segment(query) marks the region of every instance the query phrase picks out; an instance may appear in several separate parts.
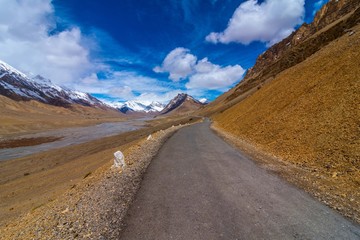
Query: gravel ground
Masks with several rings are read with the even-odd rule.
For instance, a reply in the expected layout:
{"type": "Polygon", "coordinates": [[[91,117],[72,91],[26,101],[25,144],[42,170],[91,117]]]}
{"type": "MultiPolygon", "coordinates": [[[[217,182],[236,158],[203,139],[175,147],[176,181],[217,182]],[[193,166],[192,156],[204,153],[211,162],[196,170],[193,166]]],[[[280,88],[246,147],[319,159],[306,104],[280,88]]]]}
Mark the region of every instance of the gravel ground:
{"type": "Polygon", "coordinates": [[[112,168],[110,163],[87,176],[84,179],[80,184],[74,186],[60,198],[50,203],[36,209],[14,222],[9,224],[4,228],[0,230],[1,239],[118,239],[123,227],[123,219],[140,185],[143,173],[164,142],[177,130],[185,125],[180,125],[153,134],[150,140],[143,139],[131,144],[124,152],[126,162],[129,166],[122,170],[112,168]]]}

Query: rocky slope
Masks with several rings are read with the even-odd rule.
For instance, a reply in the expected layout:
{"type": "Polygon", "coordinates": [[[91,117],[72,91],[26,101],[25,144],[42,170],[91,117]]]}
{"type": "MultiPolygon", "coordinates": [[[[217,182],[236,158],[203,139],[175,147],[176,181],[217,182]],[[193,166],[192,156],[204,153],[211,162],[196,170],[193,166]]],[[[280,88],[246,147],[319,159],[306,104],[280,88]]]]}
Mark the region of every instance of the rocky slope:
{"type": "Polygon", "coordinates": [[[277,61],[284,56],[286,52],[308,39],[317,32],[332,23],[354,10],[360,3],[358,0],[331,0],[321,8],[316,14],[312,23],[309,24],[305,23],[297,30],[289,36],[271,47],[257,58],[256,64],[251,68],[248,71],[244,79],[249,79],[259,75],[263,69],[268,67],[272,64],[277,61]]]}
{"type": "Polygon", "coordinates": [[[161,115],[170,114],[183,113],[191,111],[198,110],[200,107],[205,105],[205,104],[197,100],[191,96],[187,94],[181,93],[171,100],[160,113],[161,115]]]}
{"type": "Polygon", "coordinates": [[[259,88],[265,83],[272,80],[278,74],[282,71],[287,69],[300,63],[312,55],[331,42],[345,34],[352,34],[351,28],[355,26],[359,23],[360,11],[359,7],[360,3],[358,0],[330,0],[316,15],[312,24],[304,24],[296,31],[280,42],[274,45],[258,57],[255,66],[249,69],[243,81],[241,81],[233,91],[226,96],[226,102],[232,101],[252,89],[259,88]]]}
{"type": "Polygon", "coordinates": [[[44,103],[56,106],[68,107],[72,104],[78,104],[85,106],[100,108],[108,108],[108,106],[101,102],[101,101],[86,93],[75,91],[53,84],[50,80],[46,79],[41,76],[37,76],[31,79],[31,78],[2,61],[0,61],[0,94],[16,101],[26,101],[35,100],[44,103]]]}

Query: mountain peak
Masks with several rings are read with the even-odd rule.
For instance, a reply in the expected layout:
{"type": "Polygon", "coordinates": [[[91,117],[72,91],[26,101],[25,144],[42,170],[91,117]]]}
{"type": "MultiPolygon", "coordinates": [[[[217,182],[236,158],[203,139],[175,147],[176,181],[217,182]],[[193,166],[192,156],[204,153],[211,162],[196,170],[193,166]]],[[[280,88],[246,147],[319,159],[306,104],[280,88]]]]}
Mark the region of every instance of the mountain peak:
{"type": "Polygon", "coordinates": [[[5,73],[18,75],[25,78],[26,76],[27,78],[26,74],[25,74],[18,70],[6,63],[1,60],[0,61],[0,75],[2,75],[4,71],[4,73],[5,73]]]}
{"type": "Polygon", "coordinates": [[[178,112],[185,112],[198,109],[199,107],[203,105],[203,103],[202,103],[191,96],[185,93],[180,93],[172,99],[165,107],[161,113],[162,114],[167,114],[176,110],[178,112]]]}

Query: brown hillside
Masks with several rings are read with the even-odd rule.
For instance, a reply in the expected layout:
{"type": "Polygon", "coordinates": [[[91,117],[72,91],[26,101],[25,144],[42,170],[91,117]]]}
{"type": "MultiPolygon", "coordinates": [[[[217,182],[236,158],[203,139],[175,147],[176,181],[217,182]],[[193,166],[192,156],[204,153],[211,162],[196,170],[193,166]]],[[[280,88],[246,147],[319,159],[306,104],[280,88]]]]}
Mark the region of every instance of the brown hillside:
{"type": "Polygon", "coordinates": [[[254,94],[227,110],[214,116],[216,123],[224,130],[250,142],[267,152],[271,153],[287,162],[306,170],[313,177],[311,181],[312,186],[330,205],[334,206],[347,215],[360,220],[360,151],[360,27],[358,24],[353,30],[354,34],[347,34],[328,45],[318,52],[301,63],[277,75],[273,81],[265,85],[254,94]]]}
{"type": "MultiPolygon", "coordinates": [[[[245,77],[245,80],[257,77],[262,74],[262,71],[278,61],[285,56],[297,46],[305,41],[321,30],[329,27],[329,25],[335,22],[348,14],[353,12],[360,4],[359,0],[331,0],[320,9],[316,14],[313,22],[309,24],[305,23],[297,30],[277,44],[275,44],[257,58],[255,65],[248,71],[245,77]]],[[[323,46],[334,39],[334,37],[338,37],[342,35],[342,31],[337,31],[330,36],[317,41],[324,45],[323,46]]],[[[296,53],[294,50],[292,54],[296,53]]],[[[318,43],[314,45],[320,45],[318,43]]],[[[308,56],[305,56],[304,60],[308,56]]]]}
{"type": "MultiPolygon", "coordinates": [[[[336,39],[347,33],[349,33],[350,29],[360,23],[360,8],[354,10],[342,17],[341,14],[337,20],[330,18],[334,21],[326,27],[321,28],[319,32],[313,32],[317,29],[313,23],[311,26],[311,31],[306,33],[306,38],[302,41],[293,44],[294,37],[296,39],[299,34],[301,35],[302,29],[304,26],[281,42],[268,49],[264,54],[260,55],[254,67],[249,70],[243,81],[238,84],[233,93],[226,98],[226,102],[231,101],[249,90],[257,87],[261,87],[262,84],[270,80],[279,73],[303,61],[322,48],[336,39]]],[[[324,15],[323,19],[328,19],[324,15]]]]}

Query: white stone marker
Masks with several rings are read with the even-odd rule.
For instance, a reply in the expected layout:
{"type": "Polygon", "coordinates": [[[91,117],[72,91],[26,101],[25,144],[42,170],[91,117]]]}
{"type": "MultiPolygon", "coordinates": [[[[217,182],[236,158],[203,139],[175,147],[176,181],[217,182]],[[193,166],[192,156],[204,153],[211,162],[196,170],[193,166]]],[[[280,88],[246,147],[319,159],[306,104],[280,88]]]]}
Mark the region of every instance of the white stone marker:
{"type": "Polygon", "coordinates": [[[147,140],[151,140],[152,139],[152,135],[150,134],[147,138],[147,140]]]}
{"type": "Polygon", "coordinates": [[[120,151],[118,151],[114,153],[114,167],[118,168],[120,167],[124,168],[126,167],[126,163],[125,162],[123,153],[120,151]]]}

